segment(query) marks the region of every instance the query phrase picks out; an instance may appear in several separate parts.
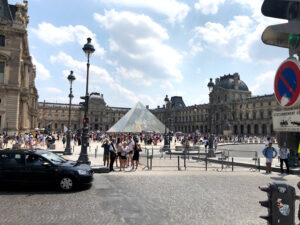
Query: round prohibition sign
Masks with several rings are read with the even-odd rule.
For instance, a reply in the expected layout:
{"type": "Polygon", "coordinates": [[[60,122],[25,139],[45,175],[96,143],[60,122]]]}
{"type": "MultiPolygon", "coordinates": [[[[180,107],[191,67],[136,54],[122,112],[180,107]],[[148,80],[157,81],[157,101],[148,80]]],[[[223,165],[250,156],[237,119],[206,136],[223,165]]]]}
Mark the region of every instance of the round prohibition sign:
{"type": "Polygon", "coordinates": [[[288,59],[281,64],[276,73],[274,83],[274,90],[276,98],[279,103],[280,104],[285,107],[289,107],[293,106],[300,101],[299,94],[300,96],[300,63],[295,59],[288,59]]]}

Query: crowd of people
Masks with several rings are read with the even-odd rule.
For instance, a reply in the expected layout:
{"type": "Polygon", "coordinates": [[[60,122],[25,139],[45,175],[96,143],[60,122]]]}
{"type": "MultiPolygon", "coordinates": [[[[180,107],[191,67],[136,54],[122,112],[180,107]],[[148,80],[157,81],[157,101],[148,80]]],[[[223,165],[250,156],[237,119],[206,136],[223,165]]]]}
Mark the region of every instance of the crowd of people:
{"type": "Polygon", "coordinates": [[[114,170],[113,166],[115,161],[116,163],[116,167],[118,167],[120,171],[125,171],[126,168],[129,168],[134,171],[138,169],[139,161],[139,154],[142,149],[138,138],[136,137],[133,138],[130,134],[127,138],[121,137],[117,137],[115,140],[114,138],[110,140],[107,137],[102,145],[103,149],[104,147],[103,162],[105,167],[105,164],[108,168],[109,166],[110,171],[114,171],[114,170]],[[119,162],[119,166],[118,166],[118,162],[119,162]]]}
{"type": "MultiPolygon", "coordinates": [[[[110,134],[102,132],[89,132],[89,142],[103,142],[102,146],[104,150],[103,155],[103,163],[113,171],[114,171],[113,165],[116,164],[120,171],[124,171],[127,167],[132,170],[137,170],[139,163],[139,154],[141,150],[141,144],[148,145],[156,145],[159,143],[164,141],[164,134],[148,134],[142,133],[133,135],[128,133],[110,134]]],[[[61,141],[64,148],[67,140],[67,133],[60,132],[49,134],[45,134],[38,132],[31,132],[29,133],[21,133],[10,136],[4,133],[0,134],[0,149],[8,148],[8,144],[10,141],[12,145],[16,145],[20,149],[33,149],[44,148],[49,149],[57,141],[61,141]]],[[[289,173],[289,166],[288,162],[289,150],[286,148],[281,148],[277,151],[272,145],[276,141],[274,138],[266,137],[244,136],[224,136],[220,135],[213,137],[212,144],[214,150],[217,150],[218,143],[229,142],[245,142],[259,139],[260,141],[264,141],[266,145],[262,152],[262,153],[266,159],[266,172],[271,174],[271,168],[272,160],[279,154],[281,171],[283,174],[283,164],[284,162],[287,168],[287,173],[289,173]]],[[[204,134],[173,134],[171,135],[167,135],[168,143],[176,145],[176,142],[186,146],[193,145],[203,145],[207,149],[209,145],[209,137],[204,134]]],[[[71,139],[74,145],[81,145],[81,135],[75,132],[71,132],[71,139]]]]}

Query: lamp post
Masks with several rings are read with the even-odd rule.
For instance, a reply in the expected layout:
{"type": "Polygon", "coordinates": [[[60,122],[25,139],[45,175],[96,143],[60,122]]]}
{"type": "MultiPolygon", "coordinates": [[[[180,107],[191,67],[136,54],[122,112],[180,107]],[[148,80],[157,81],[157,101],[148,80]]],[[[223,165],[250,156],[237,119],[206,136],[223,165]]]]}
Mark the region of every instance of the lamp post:
{"type": "Polygon", "coordinates": [[[74,96],[73,97],[72,90],[72,84],[75,79],[75,76],[73,75],[73,71],[70,71],[70,75],[67,78],[70,84],[70,88],[69,101],[69,112],[68,123],[67,140],[67,144],[64,153],[64,155],[72,155],[71,150],[70,142],[71,140],[71,132],[70,134],[71,126],[71,103],[74,96]]]}
{"type": "Polygon", "coordinates": [[[164,144],[163,149],[165,150],[169,149],[170,146],[169,145],[167,138],[167,130],[168,118],[167,113],[169,112],[167,112],[169,104],[169,99],[167,94],[164,100],[165,104],[165,110],[164,114],[165,120],[165,129],[164,140],[164,144]]]}
{"type": "Polygon", "coordinates": [[[84,107],[85,111],[84,109],[83,129],[82,138],[82,143],[80,155],[77,161],[79,163],[90,164],[89,160],[88,159],[87,151],[89,135],[88,133],[89,129],[88,125],[89,121],[87,115],[88,117],[88,108],[89,96],[88,92],[89,76],[90,58],[92,54],[95,50],[93,45],[91,43],[91,38],[87,38],[87,42],[82,49],[86,55],[87,59],[87,71],[86,86],[86,90],[84,107]]]}
{"type": "MultiPolygon", "coordinates": [[[[210,127],[209,131],[210,130],[209,134],[208,143],[209,147],[208,154],[209,157],[213,157],[215,156],[213,148],[213,144],[214,138],[212,132],[212,125],[213,127],[212,123],[213,117],[212,118],[213,109],[213,105],[211,104],[213,104],[210,100],[209,113],[209,119],[210,127]]],[[[207,86],[208,86],[209,92],[210,96],[212,92],[214,87],[214,84],[211,77],[210,80],[210,81],[207,86]]]]}

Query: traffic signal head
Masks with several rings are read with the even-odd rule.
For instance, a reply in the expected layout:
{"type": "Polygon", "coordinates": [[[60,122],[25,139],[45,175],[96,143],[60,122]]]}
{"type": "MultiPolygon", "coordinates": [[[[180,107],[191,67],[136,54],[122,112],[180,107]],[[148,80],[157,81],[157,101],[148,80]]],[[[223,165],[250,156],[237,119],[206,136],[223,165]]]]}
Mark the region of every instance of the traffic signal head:
{"type": "Polygon", "coordinates": [[[89,96],[81,96],[80,98],[86,101],[82,102],[79,103],[80,107],[80,110],[84,111],[88,111],[88,106],[89,96]]]}
{"type": "Polygon", "coordinates": [[[265,0],[262,6],[262,14],[266,16],[276,18],[283,19],[287,19],[288,23],[269,26],[265,30],[262,35],[262,40],[265,44],[272,45],[280,47],[289,48],[290,52],[290,55],[300,52],[300,0],[265,0]]]}
{"type": "Polygon", "coordinates": [[[89,119],[88,118],[84,118],[83,121],[83,123],[84,125],[89,123],[89,119]]]}
{"type": "Polygon", "coordinates": [[[292,186],[282,183],[274,183],[269,185],[266,187],[259,187],[261,191],[267,192],[268,196],[268,200],[264,201],[260,201],[261,206],[268,208],[268,216],[259,216],[268,221],[268,224],[273,225],[294,225],[295,209],[295,190],[292,186]]]}

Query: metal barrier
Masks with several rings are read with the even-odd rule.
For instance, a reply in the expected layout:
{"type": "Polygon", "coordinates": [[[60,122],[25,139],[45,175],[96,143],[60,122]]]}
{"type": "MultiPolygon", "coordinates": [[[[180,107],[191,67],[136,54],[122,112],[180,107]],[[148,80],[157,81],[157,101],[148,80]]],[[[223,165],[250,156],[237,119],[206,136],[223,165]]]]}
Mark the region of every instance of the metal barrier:
{"type": "Polygon", "coordinates": [[[175,148],[171,148],[170,151],[165,152],[160,149],[155,150],[152,145],[151,149],[145,147],[145,154],[140,155],[141,161],[146,159],[148,161],[140,162],[140,164],[145,165],[144,169],[152,170],[154,168],[176,168],[178,171],[181,170],[181,163],[182,163],[184,170],[193,169],[205,169],[205,171],[212,169],[218,171],[223,171],[229,169],[234,172],[235,166],[240,168],[244,167],[248,167],[252,172],[260,171],[260,160],[256,151],[241,151],[224,149],[224,150],[215,152],[216,157],[209,157],[208,150],[203,147],[197,146],[191,146],[187,148],[183,146],[176,146],[175,148]],[[235,159],[241,157],[239,161],[235,159]],[[169,157],[164,157],[169,154],[169,157]]]}

